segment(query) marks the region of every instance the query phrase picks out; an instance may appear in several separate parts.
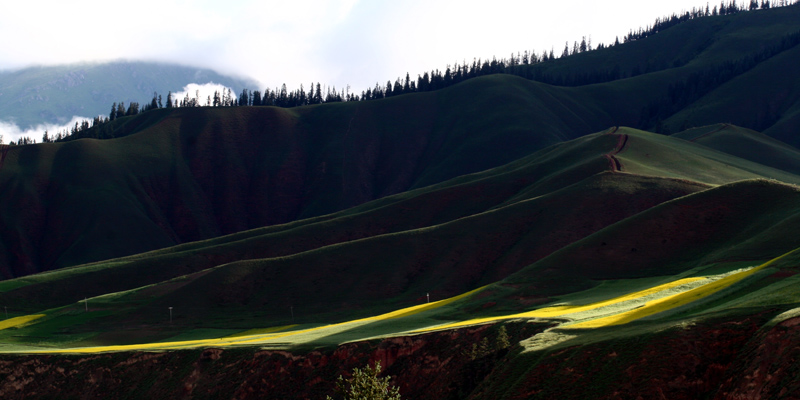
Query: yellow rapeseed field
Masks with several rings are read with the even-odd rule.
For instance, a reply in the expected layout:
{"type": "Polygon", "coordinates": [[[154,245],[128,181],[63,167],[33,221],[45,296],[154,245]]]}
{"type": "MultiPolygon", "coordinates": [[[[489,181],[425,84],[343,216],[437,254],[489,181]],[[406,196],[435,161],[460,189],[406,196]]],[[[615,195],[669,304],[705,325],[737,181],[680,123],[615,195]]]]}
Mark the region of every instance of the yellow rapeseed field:
{"type": "MultiPolygon", "coordinates": [[[[561,328],[576,329],[587,329],[624,324],[645,317],[685,305],[718,292],[769,266],[792,252],[789,252],[754,268],[714,276],[685,278],[607,300],[581,305],[559,305],[537,309],[521,313],[446,323],[415,330],[410,332],[422,332],[447,329],[511,319],[558,319],[562,321],[561,328]]],[[[485,286],[447,299],[405,308],[380,315],[334,324],[298,330],[291,330],[295,325],[247,331],[231,336],[220,338],[131,345],[107,346],[34,351],[38,353],[90,353],[141,350],[155,351],[202,347],[220,347],[265,344],[286,338],[293,343],[300,343],[354,329],[378,321],[402,318],[441,307],[480,292],[485,286]]],[[[0,322],[0,329],[21,325],[44,316],[40,314],[18,317],[0,322]]]]}
{"type": "Polygon", "coordinates": [[[28,315],[17,317],[11,318],[0,322],[0,330],[1,330],[21,325],[27,323],[45,316],[44,314],[36,314],[34,315],[28,315]]]}

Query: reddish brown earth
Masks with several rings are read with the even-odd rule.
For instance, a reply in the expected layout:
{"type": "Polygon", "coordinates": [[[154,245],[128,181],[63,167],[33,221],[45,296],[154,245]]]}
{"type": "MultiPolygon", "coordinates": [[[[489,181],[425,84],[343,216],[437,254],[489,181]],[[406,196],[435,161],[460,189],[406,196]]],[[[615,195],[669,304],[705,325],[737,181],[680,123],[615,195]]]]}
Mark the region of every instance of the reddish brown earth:
{"type": "Polygon", "coordinates": [[[745,317],[718,319],[670,329],[652,334],[518,356],[509,363],[501,364],[470,397],[474,399],[553,399],[695,399],[702,398],[725,399],[789,399],[800,398],[797,359],[800,354],[800,318],[792,319],[764,331],[761,327],[772,313],[763,313],[745,317]]]}
{"type": "MultiPolygon", "coordinates": [[[[354,367],[361,367],[379,361],[387,374],[393,377],[393,384],[399,387],[404,398],[453,398],[452,394],[469,393],[505,354],[505,349],[472,361],[466,352],[472,345],[487,336],[494,346],[496,327],[483,326],[475,328],[343,345],[333,350],[316,350],[295,354],[284,351],[243,349],[225,350],[218,349],[157,353],[126,353],[67,356],[5,356],[0,359],[0,399],[56,398],[105,399],[115,398],[180,399],[227,398],[242,399],[282,399],[301,398],[320,399],[332,393],[336,377],[350,372],[354,367]]],[[[518,340],[540,331],[546,326],[533,324],[513,324],[508,326],[510,337],[518,340]]]]}
{"type": "MultiPolygon", "coordinates": [[[[729,317],[687,325],[633,338],[620,338],[592,344],[570,346],[552,351],[520,353],[519,345],[472,360],[464,352],[485,337],[494,345],[498,326],[487,326],[378,341],[347,344],[334,349],[292,353],[274,350],[218,349],[157,353],[125,353],[65,356],[3,356],[0,360],[0,396],[5,399],[58,398],[103,399],[107,398],[190,399],[221,398],[247,399],[322,398],[331,392],[336,376],[378,360],[406,399],[551,399],[685,399],[708,398],[721,399],[800,398],[797,359],[800,355],[800,318],[794,318],[767,329],[761,328],[775,312],[763,312],[749,316],[729,317]]],[[[508,324],[513,343],[542,330],[544,325],[508,324]]]]}

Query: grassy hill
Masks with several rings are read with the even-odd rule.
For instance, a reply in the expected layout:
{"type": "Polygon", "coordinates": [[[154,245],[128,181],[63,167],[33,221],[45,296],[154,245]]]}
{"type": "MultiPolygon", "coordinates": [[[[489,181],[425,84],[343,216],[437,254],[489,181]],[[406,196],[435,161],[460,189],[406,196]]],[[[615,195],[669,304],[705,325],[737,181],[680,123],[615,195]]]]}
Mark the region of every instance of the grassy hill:
{"type": "Polygon", "coordinates": [[[674,134],[672,136],[691,141],[732,155],[795,174],[800,173],[800,165],[797,165],[797,155],[800,154],[800,150],[763,134],[747,129],[727,124],[717,124],[708,126],[697,128],[674,134]]]}
{"type": "Polygon", "coordinates": [[[798,199],[795,185],[800,177],[680,139],[624,128],[615,128],[552,146],[503,166],[369,202],[341,212],[258,229],[138,255],[4,281],[0,300],[27,314],[44,311],[49,317],[14,334],[34,337],[39,329],[61,330],[64,343],[107,343],[111,336],[128,343],[165,339],[182,330],[243,329],[263,320],[273,325],[326,323],[364,317],[423,302],[426,292],[436,299],[454,296],[497,281],[480,300],[459,302],[444,319],[459,315],[489,315],[516,312],[570,293],[589,289],[606,280],[678,276],[722,262],[770,259],[799,246],[791,228],[798,199]],[[175,323],[165,328],[160,310],[175,307],[175,323]],[[94,312],[78,316],[81,298],[89,296],[94,312]],[[786,183],[764,179],[778,176],[786,183]]]}
{"type": "MultiPolygon", "coordinates": [[[[556,86],[505,74],[483,76],[434,92],[417,93],[364,102],[332,103],[288,109],[260,107],[160,109],[113,121],[103,128],[113,139],[3,148],[0,187],[6,195],[0,217],[6,229],[0,233],[0,276],[11,277],[111,258],[332,213],[377,199],[503,165],[549,146],[618,125],[668,132],[725,121],[795,144],[797,125],[792,113],[797,103],[790,86],[799,80],[788,66],[798,49],[794,33],[800,32],[800,7],[792,6],[725,16],[700,18],[676,25],[649,38],[530,66],[531,74],[563,81],[578,73],[593,74],[620,67],[620,78],[586,86],[556,86]]],[[[712,148],[780,170],[765,172],[743,165],[747,172],[728,170],[731,163],[721,155],[704,157],[692,170],[673,171],[671,176],[718,184],[733,176],[774,178],[792,182],[794,178],[777,175],[797,172],[792,147],[747,134],[749,144],[761,146],[761,156],[721,131],[700,141],[712,148]],[[710,141],[714,136],[727,143],[724,148],[710,141]],[[770,157],[772,150],[781,152],[781,157],[770,157]]],[[[686,162],[677,152],[656,165],[630,159],[625,167],[639,174],[660,174],[646,168],[669,170],[669,163],[686,162]]],[[[672,142],[658,145],[653,138],[648,146],[683,146],[672,142]]]]}
{"type": "Polygon", "coordinates": [[[621,79],[571,89],[591,97],[594,104],[610,104],[610,115],[616,124],[663,132],[677,132],[689,128],[724,122],[760,131],[795,146],[797,98],[793,89],[798,80],[792,73],[786,73],[785,66],[793,64],[798,52],[796,34],[800,29],[797,23],[800,12],[800,6],[795,6],[724,16],[695,19],[670,28],[651,37],[602,50],[584,53],[530,67],[545,74],[565,78],[577,74],[601,74],[614,69],[621,69],[621,79]]]}
{"type": "Polygon", "coordinates": [[[677,25],[649,38],[529,67],[561,86],[500,74],[472,79],[439,91],[401,95],[376,101],[335,103],[286,109],[263,107],[159,109],[109,123],[110,138],[0,148],[0,273],[0,304],[8,306],[9,317],[0,323],[0,351],[45,354],[0,356],[0,392],[22,394],[17,375],[58,388],[68,378],[70,393],[131,393],[131,397],[217,396],[223,393],[249,396],[324,395],[337,374],[379,359],[405,392],[417,398],[616,398],[660,391],[665,398],[791,396],[798,387],[795,366],[800,297],[797,288],[800,254],[800,152],[793,146],[796,133],[793,59],[800,6],[704,18],[677,25]],[[572,75],[618,69],[621,77],[590,85],[567,86],[572,75]],[[500,325],[513,337],[502,345],[500,325]],[[134,388],[123,382],[152,382],[134,388]]]}
{"type": "Polygon", "coordinates": [[[290,109],[267,107],[244,107],[233,109],[163,109],[112,122],[122,137],[111,140],[87,140],[5,148],[0,183],[6,194],[1,217],[10,229],[3,233],[3,274],[8,277],[114,257],[337,211],[379,198],[503,164],[560,141],[588,133],[605,125],[603,116],[590,109],[585,112],[594,116],[595,128],[575,119],[563,104],[548,102],[548,86],[508,76],[492,76],[443,91],[391,98],[374,102],[333,104],[290,109]],[[477,95],[470,100],[464,90],[477,95]]]}

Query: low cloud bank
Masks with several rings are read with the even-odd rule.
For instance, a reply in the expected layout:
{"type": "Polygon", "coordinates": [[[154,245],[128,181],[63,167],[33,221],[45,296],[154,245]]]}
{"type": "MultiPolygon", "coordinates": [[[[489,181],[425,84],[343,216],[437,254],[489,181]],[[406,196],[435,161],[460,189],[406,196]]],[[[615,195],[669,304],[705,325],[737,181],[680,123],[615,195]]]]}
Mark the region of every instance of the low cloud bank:
{"type": "MultiPolygon", "coordinates": [[[[71,131],[75,124],[87,120],[91,122],[93,118],[80,116],[73,116],[69,122],[65,124],[45,123],[24,129],[12,122],[0,120],[0,144],[6,144],[11,141],[18,142],[20,138],[25,137],[35,140],[38,143],[42,142],[43,135],[46,130],[51,137],[59,132],[71,131]]],[[[197,98],[199,105],[206,106],[210,98],[213,103],[214,92],[219,92],[220,96],[226,91],[230,90],[232,96],[236,98],[239,94],[235,92],[229,87],[216,83],[210,82],[205,84],[192,83],[185,86],[182,90],[172,93],[172,100],[179,103],[187,97],[191,100],[197,98]]],[[[166,96],[162,94],[162,104],[166,107],[166,96]]],[[[109,117],[105,115],[102,117],[109,117]]]]}
{"type": "Polygon", "coordinates": [[[33,139],[39,144],[42,140],[43,134],[47,131],[50,136],[54,135],[58,132],[63,132],[66,130],[70,130],[75,126],[76,122],[80,124],[82,121],[87,120],[91,121],[94,118],[78,116],[73,116],[69,123],[63,124],[40,124],[30,128],[23,129],[14,123],[5,121],[0,121],[0,143],[6,144],[12,141],[17,142],[20,138],[25,137],[33,139]]]}

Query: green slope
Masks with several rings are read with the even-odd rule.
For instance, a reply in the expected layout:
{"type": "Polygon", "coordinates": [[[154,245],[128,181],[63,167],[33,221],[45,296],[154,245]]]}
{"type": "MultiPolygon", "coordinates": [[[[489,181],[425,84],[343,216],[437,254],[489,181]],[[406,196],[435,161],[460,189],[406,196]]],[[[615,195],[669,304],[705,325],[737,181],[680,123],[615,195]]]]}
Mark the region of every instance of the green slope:
{"type": "MultiPolygon", "coordinates": [[[[270,227],[130,257],[5,281],[1,287],[0,300],[32,313],[52,308],[41,322],[14,332],[20,336],[36,336],[37,329],[64,331],[64,343],[108,343],[115,334],[125,343],[165,338],[188,329],[248,328],[292,323],[288,308],[299,323],[333,322],[369,316],[422,302],[426,292],[438,300],[498,281],[483,298],[460,303],[437,318],[450,319],[458,315],[487,315],[522,310],[555,297],[591,288],[603,280],[662,277],[692,273],[720,261],[769,259],[798,246],[793,222],[800,197],[794,186],[767,180],[743,180],[774,174],[776,170],[679,139],[621,127],[556,145],[502,167],[453,179],[433,186],[385,198],[336,214],[270,227]],[[727,163],[726,173],[712,177],[695,169],[727,163]],[[176,324],[164,328],[161,310],[174,306],[176,324]],[[84,295],[94,307],[88,318],[76,318],[84,295]],[[613,154],[621,164],[622,173],[607,158],[613,154]],[[681,163],[672,162],[678,153],[681,163]]],[[[780,177],[793,182],[800,178],[784,172],[780,177]]],[[[377,331],[388,333],[391,323],[377,331]]]]}
{"type": "MultiPolygon", "coordinates": [[[[731,122],[794,143],[800,106],[792,92],[797,70],[784,67],[793,64],[798,48],[785,40],[800,29],[800,7],[792,6],[719,17],[700,18],[675,26],[649,38],[529,67],[549,76],[602,72],[619,66],[625,78],[579,87],[559,87],[507,75],[482,76],[442,90],[356,103],[334,103],[285,110],[266,107],[157,110],[112,122],[93,133],[118,138],[98,144],[87,141],[3,150],[0,187],[7,194],[0,217],[6,229],[0,233],[0,275],[10,277],[127,255],[275,224],[281,224],[340,211],[376,199],[502,165],[559,142],[618,125],[674,131],[710,123],[731,122]],[[768,58],[758,58],[764,51],[775,48],[768,58]]],[[[694,169],[670,175],[716,184],[739,178],[767,177],[793,182],[793,178],[752,165],[736,165],[748,172],[728,170],[732,163],[722,156],[703,156],[694,169]]],[[[668,163],[683,162],[679,153],[657,165],[628,157],[627,163],[632,172],[659,175],[647,168],[669,171],[668,163]]],[[[736,156],[794,173],[791,151],[780,160],[734,152],[736,156]]]]}
{"type": "MultiPolygon", "coordinates": [[[[100,141],[90,140],[5,148],[0,183],[6,196],[1,217],[8,229],[2,233],[2,273],[8,277],[114,257],[333,212],[378,198],[504,164],[559,141],[591,132],[585,122],[577,121],[564,105],[549,102],[548,86],[508,76],[492,76],[438,92],[401,96],[373,102],[332,104],[287,110],[270,107],[244,107],[233,109],[164,109],[114,121],[110,126],[120,138],[100,141]]],[[[592,117],[598,130],[605,126],[601,113],[592,117]]]]}
{"type": "Polygon", "coordinates": [[[751,161],[795,174],[800,173],[800,166],[797,162],[797,156],[800,155],[800,150],[756,131],[727,124],[716,124],[704,127],[697,128],[674,134],[672,136],[687,140],[751,161]]]}
{"type": "Polygon", "coordinates": [[[793,132],[797,130],[796,119],[797,100],[791,89],[798,80],[793,69],[785,67],[793,64],[797,54],[797,46],[791,46],[766,59],[744,68],[742,62],[751,61],[768,49],[779,47],[789,37],[800,31],[800,6],[793,6],[727,16],[696,19],[673,27],[647,39],[628,43],[602,51],[585,53],[557,61],[547,68],[558,69],[559,65],[588,73],[594,70],[594,65],[612,65],[629,62],[638,65],[642,73],[628,78],[573,89],[591,97],[595,104],[606,104],[616,125],[637,126],[642,129],[676,132],[693,127],[725,122],[761,131],[794,145],[793,132]],[[665,68],[645,69],[647,61],[657,53],[669,55],[675,63],[665,68]],[[701,44],[686,38],[699,35],[701,44]],[[687,99],[685,103],[673,98],[687,99]],[[593,59],[603,57],[603,62],[593,59]]]}
{"type": "MultiPolygon", "coordinates": [[[[664,175],[713,184],[721,184],[743,179],[767,178],[780,180],[787,183],[800,184],[796,175],[779,169],[768,167],[748,159],[759,159],[753,156],[738,157],[701,146],[697,146],[681,140],[675,140],[670,137],[636,130],[622,129],[618,133],[627,135],[626,147],[615,156],[622,162],[624,171],[648,175],[664,175]]],[[[759,140],[759,135],[749,135],[750,140],[759,140]]],[[[791,161],[794,154],[788,153],[787,158],[791,161]]],[[[787,150],[790,146],[782,146],[787,150]]]]}

